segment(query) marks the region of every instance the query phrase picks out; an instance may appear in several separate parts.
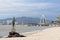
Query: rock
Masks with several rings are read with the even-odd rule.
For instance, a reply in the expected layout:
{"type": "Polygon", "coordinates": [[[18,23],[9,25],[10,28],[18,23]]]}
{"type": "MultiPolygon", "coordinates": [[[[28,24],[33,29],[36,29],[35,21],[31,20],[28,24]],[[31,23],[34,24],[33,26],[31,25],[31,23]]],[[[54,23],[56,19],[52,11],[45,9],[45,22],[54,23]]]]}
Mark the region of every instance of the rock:
{"type": "Polygon", "coordinates": [[[20,33],[14,32],[9,32],[8,38],[9,37],[27,37],[23,35],[18,34],[20,33]]]}

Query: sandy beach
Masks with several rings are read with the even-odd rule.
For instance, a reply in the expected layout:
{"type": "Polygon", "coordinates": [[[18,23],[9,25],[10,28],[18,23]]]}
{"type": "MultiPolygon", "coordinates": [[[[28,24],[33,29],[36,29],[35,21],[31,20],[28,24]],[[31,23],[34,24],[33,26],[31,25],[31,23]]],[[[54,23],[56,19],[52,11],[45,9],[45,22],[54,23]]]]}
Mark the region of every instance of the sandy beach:
{"type": "MultiPolygon", "coordinates": [[[[27,31],[27,33],[34,32],[40,30],[40,31],[45,29],[52,28],[51,26],[42,26],[44,27],[38,26],[29,26],[19,25],[15,25],[16,31],[17,32],[21,34],[23,33],[24,35],[27,31]]],[[[12,25],[0,25],[0,36],[4,36],[8,35],[8,34],[11,30],[12,29],[12,25]]]]}
{"type": "Polygon", "coordinates": [[[21,38],[22,37],[14,38],[0,38],[0,40],[60,40],[60,27],[52,27],[54,28],[49,28],[42,31],[38,30],[40,31],[38,31],[27,33],[23,34],[27,37],[23,37],[21,38]]]}

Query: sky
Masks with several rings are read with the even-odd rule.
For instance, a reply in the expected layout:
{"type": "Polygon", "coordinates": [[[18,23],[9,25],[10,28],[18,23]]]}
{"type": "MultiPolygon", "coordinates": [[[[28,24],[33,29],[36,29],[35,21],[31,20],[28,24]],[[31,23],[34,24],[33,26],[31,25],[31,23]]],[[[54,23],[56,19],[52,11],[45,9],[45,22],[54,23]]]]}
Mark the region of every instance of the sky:
{"type": "Polygon", "coordinates": [[[0,0],[0,19],[8,18],[16,16],[14,17],[20,17],[24,16],[29,17],[36,17],[40,18],[42,16],[40,15],[45,15],[47,19],[52,19],[50,20],[55,19],[56,19],[57,15],[59,15],[60,13],[60,0],[0,0]]]}

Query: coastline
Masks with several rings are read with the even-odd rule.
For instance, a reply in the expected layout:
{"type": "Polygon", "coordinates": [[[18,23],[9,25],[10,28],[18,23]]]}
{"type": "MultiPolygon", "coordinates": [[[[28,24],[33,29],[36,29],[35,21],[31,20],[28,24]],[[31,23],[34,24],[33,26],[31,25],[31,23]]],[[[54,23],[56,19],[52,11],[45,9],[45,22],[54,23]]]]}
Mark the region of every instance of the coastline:
{"type": "MultiPolygon", "coordinates": [[[[21,34],[29,33],[32,32],[40,30],[44,30],[48,28],[51,28],[51,26],[29,26],[19,25],[15,25],[16,31],[17,32],[21,34]]],[[[11,30],[12,26],[10,25],[0,25],[0,36],[6,36],[11,30]]]]}
{"type": "Polygon", "coordinates": [[[42,31],[29,32],[24,34],[25,35],[28,37],[20,37],[16,38],[18,37],[12,38],[0,38],[0,40],[60,40],[60,27],[55,27],[47,29],[46,29],[42,31]]]}
{"type": "MultiPolygon", "coordinates": [[[[17,32],[20,33],[22,35],[26,36],[26,37],[15,37],[15,38],[13,37],[13,38],[6,38],[7,37],[7,35],[6,36],[3,36],[3,38],[0,38],[0,40],[57,40],[60,39],[60,36],[59,35],[60,35],[60,27],[53,27],[53,26],[51,26],[50,27],[48,26],[48,27],[42,27],[42,29],[45,28],[44,30],[35,30],[35,27],[33,27],[34,29],[33,31],[25,32],[24,33],[17,32]],[[35,31],[34,31],[35,30],[35,31]]],[[[0,28],[0,31],[1,31],[1,29],[4,29],[5,30],[5,29],[8,29],[8,32],[11,30],[11,25],[0,25],[1,28],[0,28]]],[[[24,27],[22,25],[16,25],[16,27],[17,29],[21,29],[21,28],[23,29],[26,30],[26,28],[28,27],[28,28],[32,28],[32,26],[31,27],[25,26],[24,27]],[[20,28],[20,27],[22,27],[20,28]],[[25,28],[24,27],[25,27],[25,28]]],[[[22,31],[22,30],[19,30],[19,31],[22,31]]],[[[41,29],[40,27],[38,27],[39,28],[41,29]]],[[[37,28],[37,27],[36,28],[37,28]]],[[[30,29],[29,29],[30,30],[30,29]]],[[[2,30],[3,31],[3,30],[2,30]]],[[[6,31],[5,32],[6,32],[6,31]]]]}

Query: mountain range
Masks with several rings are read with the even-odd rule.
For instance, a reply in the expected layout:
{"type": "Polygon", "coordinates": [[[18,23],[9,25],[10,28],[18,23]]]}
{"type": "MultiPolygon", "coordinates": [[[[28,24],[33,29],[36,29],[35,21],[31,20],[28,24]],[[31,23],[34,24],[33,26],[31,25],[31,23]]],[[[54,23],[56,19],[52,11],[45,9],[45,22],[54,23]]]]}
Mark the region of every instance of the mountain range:
{"type": "MultiPolygon", "coordinates": [[[[21,22],[26,23],[39,23],[40,21],[40,19],[38,18],[26,17],[16,17],[16,22],[23,23],[21,22]]],[[[5,22],[5,24],[7,20],[12,20],[12,18],[8,18],[6,19],[0,19],[0,23],[1,23],[5,22]]]]}

